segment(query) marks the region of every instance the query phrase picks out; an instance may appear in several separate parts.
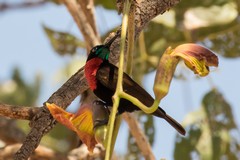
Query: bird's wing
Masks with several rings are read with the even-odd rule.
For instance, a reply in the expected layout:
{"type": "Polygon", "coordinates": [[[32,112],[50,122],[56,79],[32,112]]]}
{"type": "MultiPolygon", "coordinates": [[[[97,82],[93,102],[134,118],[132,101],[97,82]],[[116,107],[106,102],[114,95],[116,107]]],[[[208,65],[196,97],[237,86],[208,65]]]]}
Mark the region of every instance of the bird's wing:
{"type": "MultiPolygon", "coordinates": [[[[127,93],[133,96],[147,106],[151,106],[153,104],[154,100],[148,92],[147,92],[139,85],[133,80],[125,73],[123,75],[123,90],[127,93]]],[[[108,63],[109,64],[102,65],[97,72],[96,77],[99,82],[106,87],[113,91],[115,91],[117,83],[118,73],[118,69],[115,65],[108,63]]]]}
{"type": "MultiPolygon", "coordinates": [[[[123,75],[123,90],[127,93],[133,96],[147,106],[151,106],[153,104],[154,100],[149,93],[144,90],[143,88],[134,81],[125,73],[123,75]]],[[[116,86],[117,85],[118,69],[117,67],[109,63],[101,66],[97,72],[96,77],[99,82],[107,88],[112,91],[115,92],[116,86]]],[[[183,135],[185,135],[185,131],[184,129],[178,122],[168,115],[167,115],[163,109],[159,107],[153,114],[154,115],[158,117],[164,118],[168,123],[174,127],[177,131],[183,135]]]]}

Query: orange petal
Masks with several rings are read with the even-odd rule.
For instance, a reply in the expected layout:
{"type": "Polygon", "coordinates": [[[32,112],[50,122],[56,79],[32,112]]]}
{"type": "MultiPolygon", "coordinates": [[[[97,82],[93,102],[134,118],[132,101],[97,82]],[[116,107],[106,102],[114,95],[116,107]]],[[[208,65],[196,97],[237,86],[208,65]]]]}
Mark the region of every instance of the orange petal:
{"type": "Polygon", "coordinates": [[[93,125],[92,115],[91,106],[85,104],[81,106],[76,114],[69,113],[64,110],[56,105],[47,103],[46,105],[48,108],[53,117],[60,123],[64,125],[70,129],[76,132],[83,143],[87,145],[88,149],[88,150],[92,152],[94,148],[97,143],[94,136],[93,125]]]}
{"type": "Polygon", "coordinates": [[[46,105],[50,112],[54,118],[55,119],[60,123],[67,127],[71,130],[75,131],[75,128],[72,123],[71,120],[74,116],[74,114],[67,112],[60,107],[59,107],[53,103],[52,104],[46,103],[46,105]]]}
{"type": "Polygon", "coordinates": [[[94,148],[97,143],[94,137],[93,123],[92,114],[91,106],[86,104],[85,104],[80,107],[80,108],[77,115],[72,121],[73,124],[76,129],[76,131],[78,135],[83,142],[84,143],[88,146],[88,150],[91,151],[93,151],[94,148]]]}

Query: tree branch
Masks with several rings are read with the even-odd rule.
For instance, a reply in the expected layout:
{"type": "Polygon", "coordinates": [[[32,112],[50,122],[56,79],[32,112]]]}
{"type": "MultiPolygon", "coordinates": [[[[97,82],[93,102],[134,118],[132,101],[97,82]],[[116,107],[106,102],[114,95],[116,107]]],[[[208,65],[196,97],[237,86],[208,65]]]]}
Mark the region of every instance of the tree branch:
{"type": "Polygon", "coordinates": [[[0,6],[0,12],[2,12],[8,10],[20,9],[29,8],[41,6],[44,4],[47,4],[45,3],[49,2],[49,0],[41,0],[37,1],[29,1],[21,3],[13,4],[5,3],[1,3],[0,6]]]}
{"type": "Polygon", "coordinates": [[[79,3],[84,13],[85,17],[87,17],[88,22],[93,30],[95,34],[95,38],[99,40],[100,40],[100,38],[99,34],[97,30],[96,23],[96,18],[94,12],[95,11],[94,2],[93,0],[78,0],[77,3],[78,1],[78,5],[79,3]]]}
{"type": "MultiPolygon", "coordinates": [[[[77,24],[78,27],[83,35],[84,38],[87,45],[87,50],[89,50],[94,46],[99,45],[100,43],[99,37],[97,37],[97,31],[95,26],[94,25],[93,27],[94,23],[92,23],[92,27],[88,20],[85,14],[84,15],[84,10],[88,10],[86,8],[84,9],[81,8],[85,5],[82,5],[78,4],[83,2],[79,1],[79,3],[76,2],[78,1],[72,0],[62,0],[62,1],[66,6],[69,11],[77,24]]],[[[92,19],[96,19],[94,18],[89,18],[92,19]]]]}
{"type": "Polygon", "coordinates": [[[35,114],[39,112],[40,108],[34,107],[19,106],[4,104],[0,103],[0,116],[3,116],[15,119],[29,120],[33,120],[31,119],[33,118],[35,114]]]}

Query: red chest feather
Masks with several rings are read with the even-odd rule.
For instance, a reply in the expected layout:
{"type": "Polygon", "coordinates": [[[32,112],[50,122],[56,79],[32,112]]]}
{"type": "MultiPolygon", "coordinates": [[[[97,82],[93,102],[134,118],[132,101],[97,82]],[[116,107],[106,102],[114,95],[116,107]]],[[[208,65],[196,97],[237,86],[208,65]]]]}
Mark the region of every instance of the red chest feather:
{"type": "Polygon", "coordinates": [[[102,59],[98,58],[94,58],[88,61],[87,62],[85,66],[85,76],[87,80],[89,86],[91,90],[95,90],[97,86],[96,85],[96,74],[99,67],[103,61],[102,59]]]}

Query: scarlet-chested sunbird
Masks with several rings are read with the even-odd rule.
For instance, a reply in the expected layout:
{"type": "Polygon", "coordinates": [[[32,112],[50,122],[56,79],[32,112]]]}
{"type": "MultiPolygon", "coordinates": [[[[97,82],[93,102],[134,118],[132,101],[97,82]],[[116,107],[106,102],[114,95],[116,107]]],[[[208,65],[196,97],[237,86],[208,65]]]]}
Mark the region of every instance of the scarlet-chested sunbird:
{"type": "MultiPolygon", "coordinates": [[[[105,44],[96,46],[92,48],[86,62],[85,69],[85,76],[87,80],[89,86],[96,96],[106,103],[107,106],[113,106],[112,96],[114,95],[116,88],[118,76],[118,67],[110,63],[108,60],[110,52],[110,47],[112,43],[119,35],[115,35],[114,37],[105,44]]],[[[122,83],[124,92],[125,92],[133,96],[143,103],[144,105],[149,106],[153,105],[154,100],[151,95],[147,92],[138,84],[131,78],[125,73],[123,75],[123,81],[122,83]]],[[[185,135],[185,131],[183,127],[175,120],[170,116],[159,106],[158,109],[153,113],[153,115],[164,119],[180,133],[180,134],[185,135]]],[[[121,99],[119,105],[118,110],[118,114],[125,112],[132,112],[140,109],[130,101],[125,99],[121,99]]]]}

